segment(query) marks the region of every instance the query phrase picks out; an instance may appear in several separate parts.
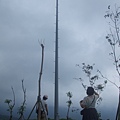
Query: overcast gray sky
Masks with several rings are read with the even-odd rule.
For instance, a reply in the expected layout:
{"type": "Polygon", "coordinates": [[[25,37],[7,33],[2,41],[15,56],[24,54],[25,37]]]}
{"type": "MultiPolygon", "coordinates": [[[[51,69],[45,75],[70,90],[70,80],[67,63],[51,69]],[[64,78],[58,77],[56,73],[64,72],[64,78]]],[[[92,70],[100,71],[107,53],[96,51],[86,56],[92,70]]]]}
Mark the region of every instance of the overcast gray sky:
{"type": "MultiPolygon", "coordinates": [[[[27,107],[32,108],[36,101],[38,93],[38,82],[40,69],[41,57],[41,48],[37,40],[44,42],[45,49],[44,64],[42,79],[42,95],[46,93],[49,97],[48,101],[49,107],[54,106],[54,85],[55,81],[54,76],[54,63],[55,59],[54,55],[55,47],[55,0],[0,0],[0,65],[0,106],[5,106],[4,108],[6,111],[7,106],[4,102],[5,98],[12,99],[12,95],[11,86],[13,86],[15,92],[16,98],[16,109],[20,105],[23,98],[23,94],[21,84],[21,80],[24,79],[24,85],[27,90],[27,107]]],[[[105,37],[109,31],[108,23],[104,16],[107,9],[108,5],[111,5],[111,8],[114,9],[115,4],[120,5],[120,1],[118,0],[65,0],[59,0],[59,79],[59,106],[67,108],[66,102],[68,99],[66,95],[67,91],[71,91],[73,95],[72,99],[73,103],[72,107],[80,108],[79,105],[79,101],[86,95],[84,90],[80,82],[73,79],[78,77],[83,76],[83,74],[80,69],[76,67],[76,63],[81,65],[84,61],[87,64],[91,64],[95,63],[95,68],[101,70],[107,77],[111,79],[117,84],[117,78],[115,75],[115,70],[110,59],[109,55],[110,47],[105,37]]],[[[101,105],[96,108],[100,111],[104,107],[107,109],[113,108],[113,117],[117,108],[118,96],[118,91],[113,84],[108,83],[107,87],[101,95],[103,98],[101,105]]],[[[60,117],[64,114],[60,112],[60,117]]],[[[66,117],[66,113],[62,116],[66,117]]],[[[80,116],[78,111],[77,116],[80,116]]]]}

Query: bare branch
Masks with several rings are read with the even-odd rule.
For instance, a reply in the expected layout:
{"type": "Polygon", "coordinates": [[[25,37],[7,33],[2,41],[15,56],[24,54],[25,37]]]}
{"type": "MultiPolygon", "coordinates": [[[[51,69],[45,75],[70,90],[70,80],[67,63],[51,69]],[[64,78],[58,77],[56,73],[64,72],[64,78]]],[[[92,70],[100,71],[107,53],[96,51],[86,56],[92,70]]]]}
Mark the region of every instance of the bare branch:
{"type": "Polygon", "coordinates": [[[25,119],[24,116],[24,112],[26,108],[25,104],[26,106],[26,89],[24,87],[24,82],[23,84],[24,80],[23,78],[22,80],[22,88],[24,96],[22,105],[20,107],[18,111],[18,113],[20,116],[18,120],[25,119]]]}
{"type": "Polygon", "coordinates": [[[98,70],[98,71],[102,77],[114,85],[119,89],[119,86],[110,80],[102,74],[100,70],[98,70]]]}

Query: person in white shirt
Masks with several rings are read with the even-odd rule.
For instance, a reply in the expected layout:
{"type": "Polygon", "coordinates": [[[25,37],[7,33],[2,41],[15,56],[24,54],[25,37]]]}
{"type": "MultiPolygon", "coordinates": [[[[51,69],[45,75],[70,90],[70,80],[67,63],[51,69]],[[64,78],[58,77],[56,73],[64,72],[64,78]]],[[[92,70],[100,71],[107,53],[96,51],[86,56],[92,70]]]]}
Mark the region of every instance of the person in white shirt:
{"type": "Polygon", "coordinates": [[[96,108],[95,110],[95,105],[98,98],[99,98],[99,94],[97,92],[96,93],[92,87],[88,87],[86,92],[87,94],[86,98],[85,96],[84,98],[81,102],[80,100],[80,106],[84,109],[81,111],[81,115],[83,115],[83,116],[82,120],[98,120],[98,114],[96,108]]]}
{"type": "MultiPolygon", "coordinates": [[[[45,101],[49,98],[48,97],[47,95],[44,95],[40,103],[40,107],[41,115],[41,120],[48,120],[48,108],[47,101],[45,101]]],[[[37,103],[36,110],[37,116],[38,118],[38,105],[37,103]]]]}
{"type": "Polygon", "coordinates": [[[48,119],[47,115],[48,117],[48,108],[47,101],[45,101],[49,98],[48,97],[47,95],[44,95],[42,100],[41,101],[42,104],[40,104],[41,112],[41,120],[47,120],[48,119]]]}

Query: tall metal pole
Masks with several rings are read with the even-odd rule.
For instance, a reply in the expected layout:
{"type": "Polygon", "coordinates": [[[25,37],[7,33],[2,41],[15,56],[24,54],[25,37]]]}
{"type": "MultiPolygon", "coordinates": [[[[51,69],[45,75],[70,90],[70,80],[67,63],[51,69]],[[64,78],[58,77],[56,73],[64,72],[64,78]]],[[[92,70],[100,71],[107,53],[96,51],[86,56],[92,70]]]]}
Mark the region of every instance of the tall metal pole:
{"type": "Polygon", "coordinates": [[[56,32],[55,37],[56,41],[55,42],[55,99],[54,108],[55,106],[54,111],[54,120],[59,120],[59,116],[58,107],[58,0],[56,0],[56,32]]]}

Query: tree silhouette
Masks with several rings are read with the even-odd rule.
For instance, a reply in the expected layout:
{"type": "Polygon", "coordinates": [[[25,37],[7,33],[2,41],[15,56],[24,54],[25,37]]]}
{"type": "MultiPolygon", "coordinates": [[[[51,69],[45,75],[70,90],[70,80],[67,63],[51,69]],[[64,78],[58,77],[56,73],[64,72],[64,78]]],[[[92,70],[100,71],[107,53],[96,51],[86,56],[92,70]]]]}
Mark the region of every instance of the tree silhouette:
{"type": "Polygon", "coordinates": [[[12,120],[13,116],[13,109],[15,105],[15,95],[13,87],[11,87],[13,95],[13,104],[11,99],[6,99],[5,102],[6,103],[8,104],[8,108],[7,111],[9,111],[10,115],[9,120],[12,120]]]}
{"type": "Polygon", "coordinates": [[[73,96],[71,92],[70,91],[66,93],[68,98],[68,101],[66,102],[68,107],[67,114],[66,118],[67,116],[67,120],[69,119],[69,114],[70,108],[72,104],[72,99],[71,101],[72,96],[73,96]]]}
{"type": "Polygon", "coordinates": [[[22,88],[24,96],[23,103],[22,104],[18,109],[18,114],[20,115],[18,120],[22,120],[23,119],[24,120],[25,119],[24,116],[24,112],[26,108],[26,89],[24,87],[24,82],[23,84],[24,80],[22,80],[22,88]]]}
{"type": "MultiPolygon", "coordinates": [[[[81,83],[81,84],[85,90],[86,90],[88,86],[90,86],[94,88],[100,95],[101,93],[104,89],[106,87],[107,81],[106,79],[101,81],[101,77],[98,75],[100,75],[99,70],[96,70],[95,72],[94,68],[95,64],[91,65],[84,63],[83,62],[81,67],[78,63],[76,66],[78,67],[82,70],[86,77],[84,79],[83,77],[75,78],[76,79],[80,81],[81,83]],[[86,78],[87,76],[87,80],[86,78]]],[[[97,101],[97,104],[100,104],[101,100],[102,102],[102,97],[99,97],[97,101]]]]}
{"type": "MultiPolygon", "coordinates": [[[[119,28],[120,24],[120,7],[117,7],[115,4],[115,9],[114,11],[112,10],[110,5],[109,5],[105,15],[104,17],[107,19],[108,17],[109,21],[109,32],[106,37],[106,38],[111,48],[111,52],[108,54],[111,56],[113,63],[113,64],[118,75],[118,79],[120,80],[120,52],[119,54],[120,48],[120,26],[119,28]]],[[[116,120],[120,120],[120,93],[119,94],[119,100],[118,107],[116,115],[116,120]]],[[[116,83],[112,82],[114,81],[108,80],[112,83],[117,87],[120,92],[120,87],[120,85],[119,87],[116,83]]],[[[107,78],[102,75],[103,77],[107,79],[107,78]]]]}

